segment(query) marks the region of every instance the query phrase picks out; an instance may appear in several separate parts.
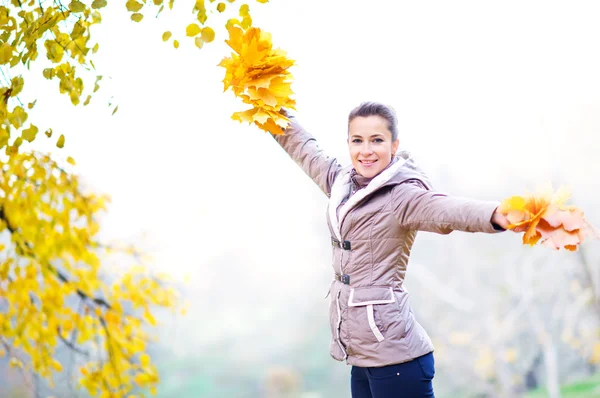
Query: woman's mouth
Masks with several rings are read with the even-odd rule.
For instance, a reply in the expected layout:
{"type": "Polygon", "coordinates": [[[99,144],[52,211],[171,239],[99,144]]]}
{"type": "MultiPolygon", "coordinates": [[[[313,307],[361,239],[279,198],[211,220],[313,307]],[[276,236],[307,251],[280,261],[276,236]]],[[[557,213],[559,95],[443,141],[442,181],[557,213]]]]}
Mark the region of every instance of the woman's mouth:
{"type": "Polygon", "coordinates": [[[373,165],[378,161],[376,160],[359,160],[359,161],[363,167],[369,167],[373,165]]]}

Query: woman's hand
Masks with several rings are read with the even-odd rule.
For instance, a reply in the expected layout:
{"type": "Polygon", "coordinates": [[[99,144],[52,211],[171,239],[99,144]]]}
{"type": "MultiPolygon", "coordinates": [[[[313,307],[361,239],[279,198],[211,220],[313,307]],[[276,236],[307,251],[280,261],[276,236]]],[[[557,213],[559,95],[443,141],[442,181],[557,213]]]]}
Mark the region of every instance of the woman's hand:
{"type": "MultiPolygon", "coordinates": [[[[497,226],[505,230],[509,229],[509,225],[511,225],[511,224],[506,215],[500,212],[496,209],[493,214],[491,219],[492,225],[493,223],[495,227],[497,226]]],[[[520,232],[515,229],[511,229],[515,232],[520,232]]]]}
{"type": "MultiPolygon", "coordinates": [[[[507,230],[511,223],[508,219],[506,215],[500,212],[496,209],[493,214],[491,220],[492,224],[502,228],[502,229],[507,230]]],[[[527,228],[526,224],[521,226],[513,226],[510,230],[514,232],[524,232],[527,228]]]]}

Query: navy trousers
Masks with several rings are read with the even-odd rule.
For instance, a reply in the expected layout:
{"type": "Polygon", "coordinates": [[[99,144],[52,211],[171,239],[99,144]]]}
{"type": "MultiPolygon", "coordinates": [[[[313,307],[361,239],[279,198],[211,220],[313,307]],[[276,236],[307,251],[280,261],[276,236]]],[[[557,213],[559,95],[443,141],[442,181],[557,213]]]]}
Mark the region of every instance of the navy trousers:
{"type": "Polygon", "coordinates": [[[352,398],[419,398],[426,397],[434,398],[433,386],[432,382],[435,372],[434,356],[432,352],[423,356],[414,359],[408,362],[380,367],[361,367],[353,366],[351,370],[351,390],[352,398]]]}

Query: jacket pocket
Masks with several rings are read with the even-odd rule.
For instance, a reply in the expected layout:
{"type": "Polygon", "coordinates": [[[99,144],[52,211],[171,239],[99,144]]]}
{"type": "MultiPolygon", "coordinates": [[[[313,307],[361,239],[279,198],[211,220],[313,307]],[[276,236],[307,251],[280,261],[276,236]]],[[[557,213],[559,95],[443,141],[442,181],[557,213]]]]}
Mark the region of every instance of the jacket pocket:
{"type": "Polygon", "coordinates": [[[330,350],[330,355],[335,359],[342,362],[347,356],[346,349],[342,344],[340,338],[340,327],[342,319],[342,315],[339,298],[340,294],[340,289],[336,287],[333,282],[330,288],[330,300],[329,309],[331,333],[330,350]]]}
{"type": "MultiPolygon", "coordinates": [[[[388,304],[396,303],[396,298],[392,287],[371,287],[362,289],[351,289],[349,296],[348,303],[349,310],[354,308],[354,311],[358,310],[358,316],[355,322],[362,323],[367,323],[372,333],[379,343],[386,339],[376,321],[376,310],[382,306],[388,304]]],[[[363,329],[356,326],[355,330],[359,331],[363,329]]],[[[361,336],[356,336],[360,339],[361,336]]]]}

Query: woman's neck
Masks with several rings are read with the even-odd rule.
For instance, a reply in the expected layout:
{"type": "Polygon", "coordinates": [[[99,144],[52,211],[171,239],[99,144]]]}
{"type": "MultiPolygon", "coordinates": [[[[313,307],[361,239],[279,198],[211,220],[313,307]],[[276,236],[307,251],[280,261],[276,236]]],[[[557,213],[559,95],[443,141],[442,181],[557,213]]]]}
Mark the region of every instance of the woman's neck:
{"type": "Polygon", "coordinates": [[[353,168],[350,175],[352,181],[355,187],[355,190],[361,189],[367,186],[373,178],[380,174],[387,169],[394,163],[396,159],[394,157],[391,162],[378,174],[376,176],[370,177],[365,177],[361,175],[353,168]]]}

